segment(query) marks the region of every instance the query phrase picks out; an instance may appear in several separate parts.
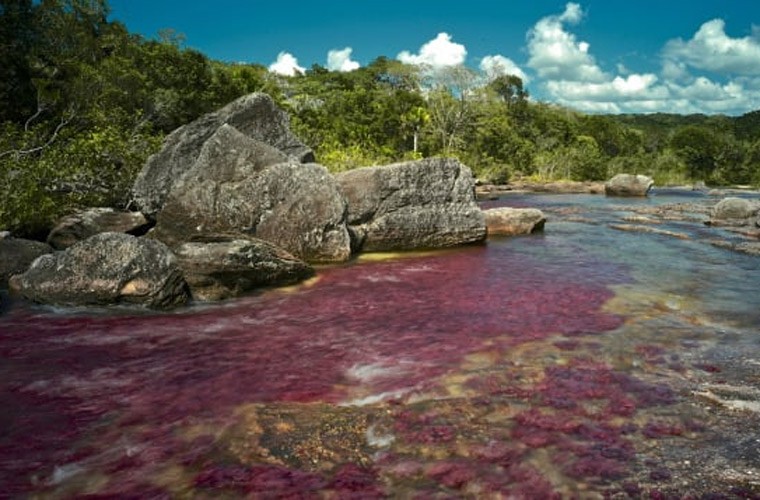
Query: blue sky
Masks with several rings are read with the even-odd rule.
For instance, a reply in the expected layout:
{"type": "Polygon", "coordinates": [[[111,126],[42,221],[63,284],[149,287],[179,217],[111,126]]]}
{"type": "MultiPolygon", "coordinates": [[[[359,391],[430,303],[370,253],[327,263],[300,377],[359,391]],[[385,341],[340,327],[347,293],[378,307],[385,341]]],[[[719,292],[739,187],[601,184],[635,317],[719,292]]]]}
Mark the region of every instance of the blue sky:
{"type": "Polygon", "coordinates": [[[173,0],[111,0],[112,17],[125,23],[130,30],[152,38],[161,28],[171,28],[186,35],[186,46],[196,48],[211,57],[225,61],[259,63],[275,72],[288,73],[315,63],[338,70],[350,70],[381,56],[438,67],[463,63],[490,75],[506,72],[522,75],[535,99],[558,103],[587,112],[691,112],[739,114],[760,108],[760,1],[756,0],[581,0],[574,2],[539,0],[494,2],[479,0],[438,1],[347,0],[298,2],[216,0],[212,2],[192,2],[173,0]]]}

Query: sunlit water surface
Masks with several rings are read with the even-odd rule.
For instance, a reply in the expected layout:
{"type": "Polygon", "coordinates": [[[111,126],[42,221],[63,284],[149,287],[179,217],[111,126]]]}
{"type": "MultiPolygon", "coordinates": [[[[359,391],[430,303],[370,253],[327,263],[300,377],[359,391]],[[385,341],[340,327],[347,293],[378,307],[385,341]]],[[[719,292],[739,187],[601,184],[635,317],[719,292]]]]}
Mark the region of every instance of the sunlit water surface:
{"type": "Polygon", "coordinates": [[[157,497],[400,497],[635,498],[757,498],[760,494],[760,296],[757,292],[759,259],[706,244],[711,229],[700,223],[670,222],[658,227],[687,235],[689,239],[614,230],[610,226],[637,207],[679,202],[709,203],[705,197],[662,192],[643,200],[608,199],[600,196],[510,195],[484,205],[541,207],[550,217],[543,234],[490,240],[487,245],[430,253],[367,256],[349,265],[320,269],[317,278],[300,286],[165,314],[118,310],[56,310],[15,302],[0,317],[0,496],[73,497],[91,495],[157,497]]]}

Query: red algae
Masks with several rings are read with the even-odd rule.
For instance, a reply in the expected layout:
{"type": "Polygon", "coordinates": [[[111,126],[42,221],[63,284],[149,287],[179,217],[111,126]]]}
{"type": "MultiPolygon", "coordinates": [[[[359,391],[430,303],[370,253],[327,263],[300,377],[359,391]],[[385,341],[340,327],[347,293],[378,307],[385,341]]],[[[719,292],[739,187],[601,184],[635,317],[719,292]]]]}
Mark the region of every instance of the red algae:
{"type": "MultiPolygon", "coordinates": [[[[621,326],[622,318],[600,311],[612,294],[608,285],[625,282],[628,276],[619,268],[599,262],[574,267],[543,263],[497,245],[323,270],[315,284],[289,292],[269,292],[212,307],[201,307],[171,314],[82,311],[65,313],[17,307],[0,317],[0,401],[5,432],[0,439],[0,472],[9,479],[3,485],[10,496],[38,490],[50,482],[56,467],[74,463],[104,474],[145,471],[173,457],[181,463],[200,463],[201,457],[178,445],[172,434],[196,420],[223,425],[233,408],[252,402],[339,402],[366,395],[391,398],[409,391],[422,390],[462,363],[465,357],[488,346],[501,349],[561,334],[571,336],[602,333],[621,326]],[[122,447],[138,449],[134,456],[110,455],[108,450],[122,447]]],[[[254,492],[257,484],[311,483],[310,476],[289,476],[280,470],[211,469],[200,474],[196,486],[204,488],[216,483],[223,489],[254,492]]],[[[605,396],[593,374],[559,372],[549,374],[566,391],[582,391],[575,399],[605,396]]],[[[416,422],[405,437],[415,443],[446,443],[454,440],[457,430],[443,422],[428,424],[416,422]]],[[[574,406],[546,387],[541,396],[560,409],[574,406]]]]}

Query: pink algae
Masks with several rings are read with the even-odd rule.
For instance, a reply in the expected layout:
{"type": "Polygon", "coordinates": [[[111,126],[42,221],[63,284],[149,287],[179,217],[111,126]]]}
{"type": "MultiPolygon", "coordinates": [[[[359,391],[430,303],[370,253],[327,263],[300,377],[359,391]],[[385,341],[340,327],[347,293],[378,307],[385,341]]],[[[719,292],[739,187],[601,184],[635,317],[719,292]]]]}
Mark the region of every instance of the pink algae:
{"type": "MultiPolygon", "coordinates": [[[[503,246],[487,246],[418,257],[323,269],[316,284],[291,292],[270,292],[211,307],[200,307],[172,314],[137,314],[128,311],[64,313],[17,307],[0,318],[0,419],[7,432],[0,438],[0,471],[8,479],[8,494],[18,495],[48,483],[57,465],[73,463],[100,463],[105,450],[134,445],[139,455],[107,459],[107,466],[95,465],[110,474],[143,469],[176,456],[187,464],[200,460],[172,437],[176,429],[199,420],[223,422],[239,404],[283,401],[336,403],[351,398],[358,387],[361,394],[397,394],[426,387],[486,345],[504,348],[558,334],[569,336],[600,333],[620,326],[621,318],[600,311],[612,294],[607,285],[626,281],[625,272],[598,262],[582,267],[543,264],[503,246]]],[[[603,386],[608,383],[626,393],[631,404],[655,404],[649,389],[596,368],[573,367],[573,371],[551,370],[547,373],[553,384],[537,388],[545,405],[573,409],[573,402],[562,398],[571,390],[574,399],[612,397],[603,386]]],[[[196,485],[254,492],[257,484],[285,484],[292,479],[310,484],[311,479],[276,470],[212,469],[199,474],[196,485]]],[[[416,424],[409,429],[409,440],[418,443],[450,442],[456,432],[444,423],[416,424]]],[[[362,482],[363,473],[347,469],[344,479],[333,479],[332,487],[362,482]]],[[[539,426],[534,445],[540,443],[540,432],[556,432],[539,426]]]]}

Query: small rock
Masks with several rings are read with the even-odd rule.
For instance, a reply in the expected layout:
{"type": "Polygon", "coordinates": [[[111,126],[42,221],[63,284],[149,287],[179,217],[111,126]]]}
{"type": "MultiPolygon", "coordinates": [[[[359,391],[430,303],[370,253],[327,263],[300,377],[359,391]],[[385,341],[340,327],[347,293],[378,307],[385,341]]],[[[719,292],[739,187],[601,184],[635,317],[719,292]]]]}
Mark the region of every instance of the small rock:
{"type": "Polygon", "coordinates": [[[142,213],[116,210],[109,208],[91,208],[68,216],[59,221],[49,235],[46,242],[57,250],[63,250],[82,240],[99,233],[110,232],[118,232],[131,234],[143,233],[148,229],[149,223],[142,213]]]}
{"type": "Polygon", "coordinates": [[[540,210],[530,208],[524,209],[504,207],[485,210],[484,211],[488,235],[509,235],[507,236],[529,234],[535,231],[539,231],[543,229],[546,221],[546,216],[540,210]]]}
{"type": "Polygon", "coordinates": [[[27,270],[34,260],[41,256],[52,252],[54,250],[48,244],[37,241],[15,238],[7,236],[0,239],[0,287],[6,287],[11,276],[21,273],[27,270]]]}
{"type": "Polygon", "coordinates": [[[314,269],[285,251],[265,241],[239,235],[206,237],[199,241],[184,243],[175,249],[179,265],[183,270],[185,278],[195,299],[204,301],[217,300],[238,296],[245,292],[259,287],[288,285],[296,283],[314,275],[314,269]]]}
{"type": "Polygon", "coordinates": [[[654,183],[653,178],[643,175],[617,174],[605,184],[605,194],[609,196],[646,196],[654,183]]]}

